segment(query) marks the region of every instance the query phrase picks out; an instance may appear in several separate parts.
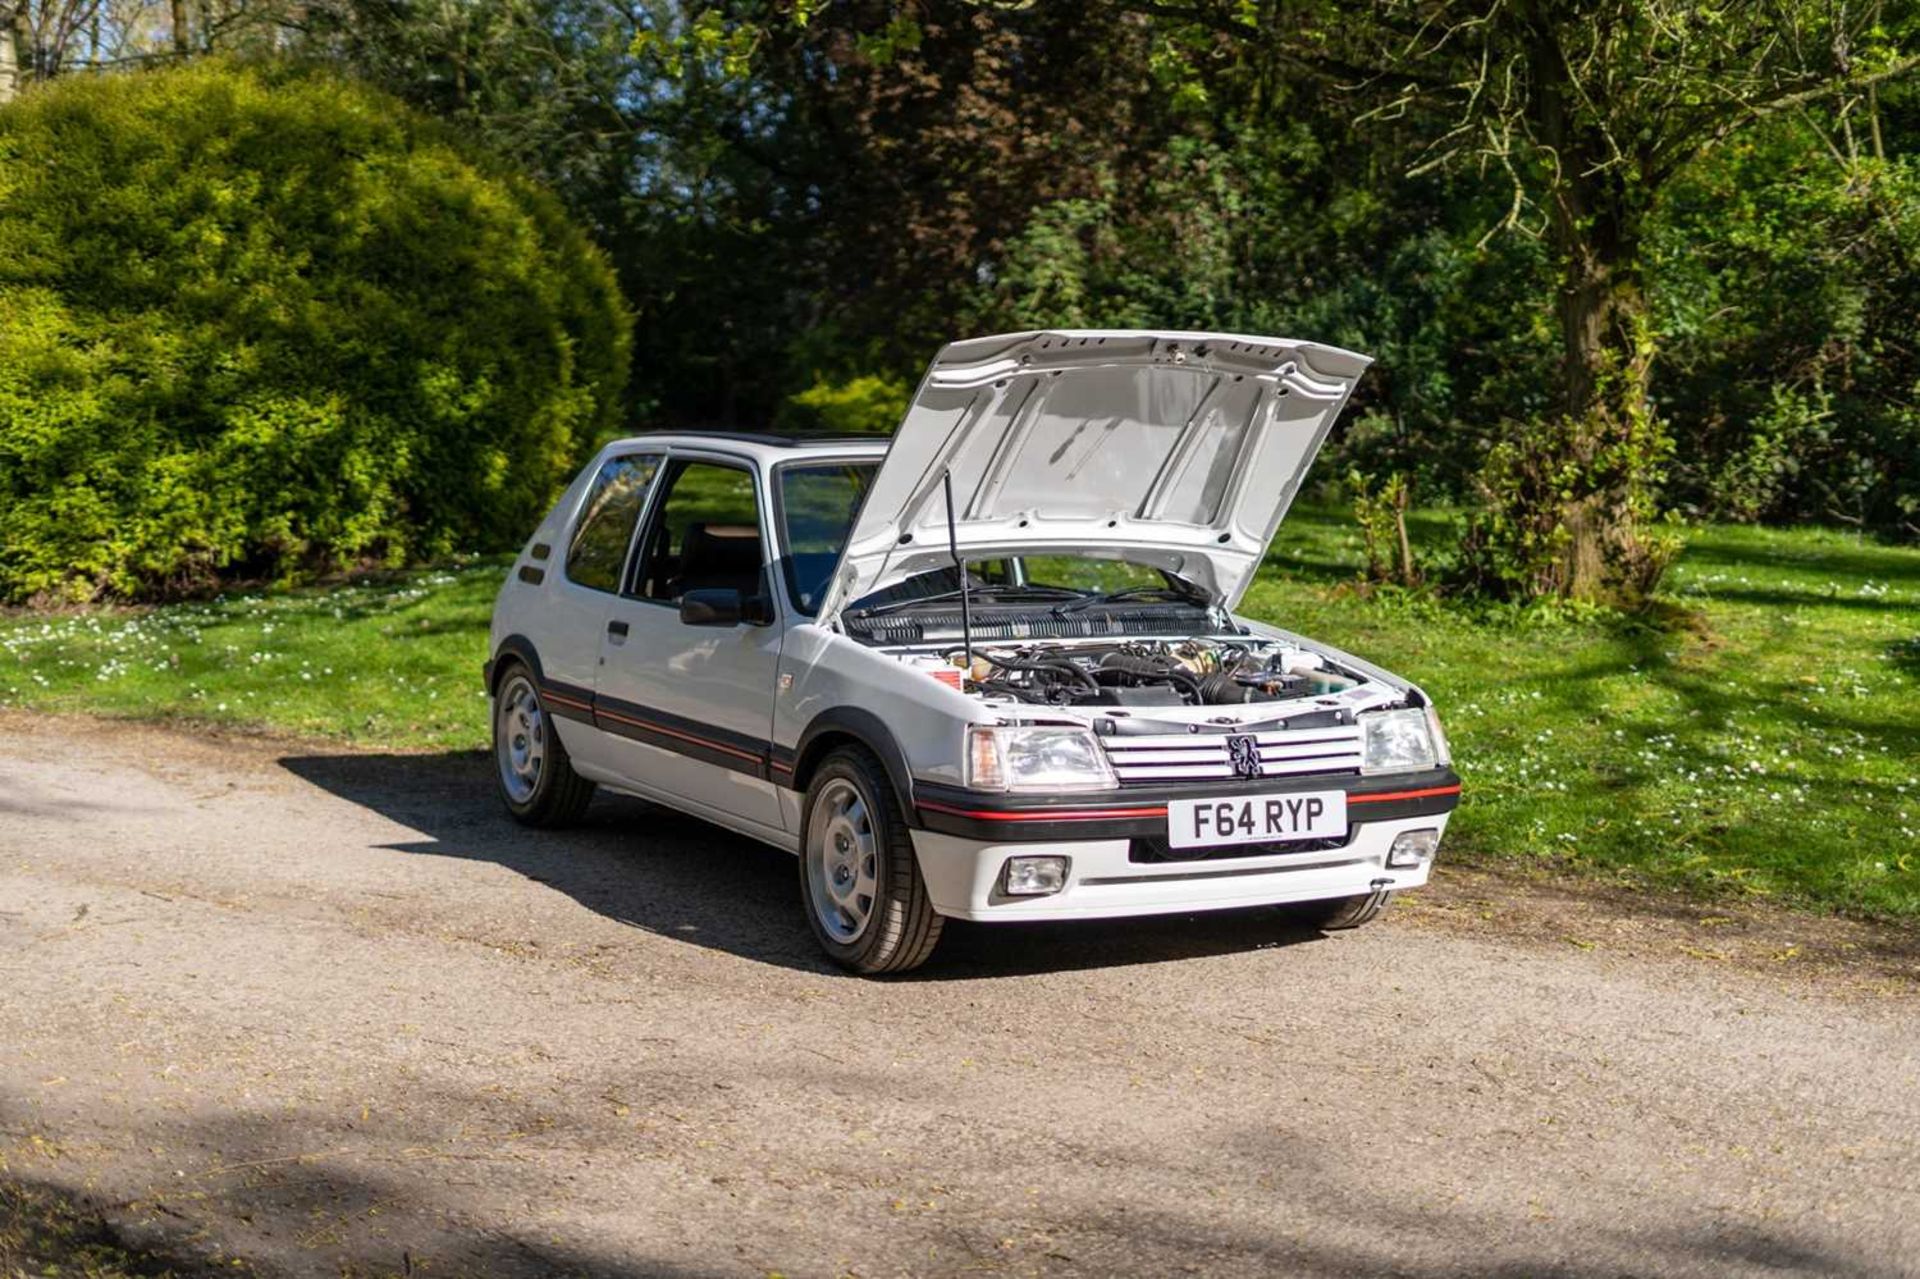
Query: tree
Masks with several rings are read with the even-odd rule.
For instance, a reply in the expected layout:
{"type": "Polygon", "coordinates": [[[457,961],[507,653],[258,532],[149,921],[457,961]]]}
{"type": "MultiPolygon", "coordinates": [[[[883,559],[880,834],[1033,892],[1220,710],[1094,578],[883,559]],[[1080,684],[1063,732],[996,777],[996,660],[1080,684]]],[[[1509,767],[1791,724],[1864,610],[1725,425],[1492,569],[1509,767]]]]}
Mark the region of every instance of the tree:
{"type": "Polygon", "coordinates": [[[440,125],[365,87],[269,68],[238,70],[217,60],[133,75],[66,77],[0,109],[0,571],[0,599],[140,597],[208,587],[228,575],[291,577],[362,562],[389,563],[511,545],[545,510],[585,455],[620,427],[630,322],[607,261],[548,194],[440,125]]]}
{"type": "Polygon", "coordinates": [[[1540,232],[1551,248],[1558,276],[1556,311],[1561,348],[1557,416],[1517,435],[1493,462],[1489,517],[1479,529],[1479,552],[1506,584],[1524,593],[1631,600],[1652,587],[1669,552],[1646,527],[1667,441],[1647,394],[1656,345],[1645,276],[1648,224],[1666,187],[1697,157],[1757,120],[1822,102],[1855,112],[1883,83],[1920,65],[1913,9],[1869,0],[1390,0],[1371,6],[1288,0],[1115,0],[1118,7],[1255,51],[1256,55],[1349,97],[1361,122],[1426,111],[1445,125],[1420,167],[1467,163],[1501,176],[1513,189],[1505,225],[1540,232]]]}
{"type": "Polygon", "coordinates": [[[187,0],[0,0],[0,102],[10,101],[33,80],[49,80],[76,70],[100,70],[181,60],[198,53],[252,51],[271,46],[277,34],[299,19],[303,0],[197,0],[190,18],[187,0]]]}

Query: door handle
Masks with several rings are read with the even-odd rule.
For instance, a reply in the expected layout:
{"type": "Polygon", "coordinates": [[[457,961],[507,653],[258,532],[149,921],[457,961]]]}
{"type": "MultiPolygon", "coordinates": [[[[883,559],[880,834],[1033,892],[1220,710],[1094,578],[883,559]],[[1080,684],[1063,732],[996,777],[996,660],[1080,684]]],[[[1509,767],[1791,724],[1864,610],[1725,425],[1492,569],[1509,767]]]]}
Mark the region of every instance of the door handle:
{"type": "Polygon", "coordinates": [[[608,621],[607,632],[610,637],[619,640],[626,638],[629,633],[629,623],[620,620],[608,621]]]}

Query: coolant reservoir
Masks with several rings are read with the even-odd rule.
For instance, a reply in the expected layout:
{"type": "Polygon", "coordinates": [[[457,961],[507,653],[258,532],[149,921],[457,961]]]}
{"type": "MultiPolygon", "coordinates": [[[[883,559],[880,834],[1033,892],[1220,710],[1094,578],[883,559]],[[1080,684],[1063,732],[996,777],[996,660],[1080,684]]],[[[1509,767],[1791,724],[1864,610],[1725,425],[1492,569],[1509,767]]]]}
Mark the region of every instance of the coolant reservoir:
{"type": "Polygon", "coordinates": [[[1314,654],[1299,650],[1288,650],[1281,659],[1280,669],[1305,681],[1309,695],[1320,696],[1340,692],[1357,685],[1359,681],[1327,670],[1324,660],[1314,654]]]}
{"type": "Polygon", "coordinates": [[[961,667],[954,662],[935,656],[914,656],[904,659],[911,667],[923,671],[933,678],[958,691],[964,691],[961,667]]]}

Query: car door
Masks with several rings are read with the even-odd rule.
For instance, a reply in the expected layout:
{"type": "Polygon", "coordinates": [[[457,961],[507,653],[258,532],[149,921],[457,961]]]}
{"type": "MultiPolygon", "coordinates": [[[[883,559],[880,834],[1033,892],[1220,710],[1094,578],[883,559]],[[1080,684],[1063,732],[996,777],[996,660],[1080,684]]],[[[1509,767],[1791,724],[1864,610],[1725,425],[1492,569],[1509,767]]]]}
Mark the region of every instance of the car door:
{"type": "Polygon", "coordinates": [[[585,487],[558,540],[565,549],[539,603],[536,643],[542,667],[543,694],[554,717],[567,722],[559,729],[576,764],[590,774],[606,771],[617,762],[609,753],[606,735],[596,727],[590,708],[601,659],[601,642],[608,613],[620,596],[634,535],[665,457],[665,449],[623,451],[604,458],[585,487]]]}
{"type": "Polygon", "coordinates": [[[777,789],[768,778],[773,696],[781,638],[771,587],[768,527],[756,468],[747,458],[675,450],[664,469],[636,546],[624,593],[610,607],[602,634],[595,702],[595,722],[606,734],[620,771],[641,791],[731,826],[769,836],[784,830],[777,789]],[[754,619],[730,625],[693,625],[681,620],[680,599],[688,590],[737,589],[754,619]]]}

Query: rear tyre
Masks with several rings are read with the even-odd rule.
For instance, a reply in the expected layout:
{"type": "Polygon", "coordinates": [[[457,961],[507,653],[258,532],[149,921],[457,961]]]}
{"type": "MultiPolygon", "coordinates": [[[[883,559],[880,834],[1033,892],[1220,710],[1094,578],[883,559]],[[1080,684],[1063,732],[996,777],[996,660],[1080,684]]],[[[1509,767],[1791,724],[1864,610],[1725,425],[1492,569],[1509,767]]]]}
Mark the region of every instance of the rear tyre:
{"type": "Polygon", "coordinates": [[[1386,910],[1394,894],[1384,891],[1368,894],[1301,903],[1283,908],[1290,922],[1324,931],[1337,931],[1359,927],[1377,918],[1386,910]]]}
{"type": "Polygon", "coordinates": [[[525,826],[556,827],[571,824],[581,816],[594,794],[595,785],[573,771],[569,756],[554,726],[529,668],[515,661],[501,675],[493,706],[493,743],[497,789],[510,815],[525,826]]]}
{"type": "Polygon", "coordinates": [[[944,921],[932,908],[897,796],[882,765],[871,753],[859,748],[840,748],[829,755],[817,769],[807,790],[799,862],[800,889],[804,912],[822,948],[838,964],[860,974],[901,973],[920,966],[931,955],[939,939],[944,921]]]}

